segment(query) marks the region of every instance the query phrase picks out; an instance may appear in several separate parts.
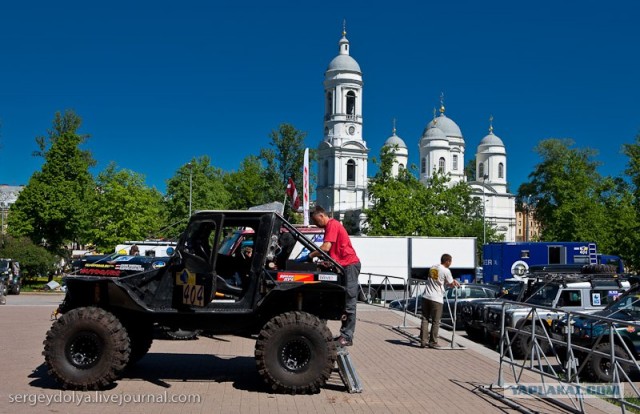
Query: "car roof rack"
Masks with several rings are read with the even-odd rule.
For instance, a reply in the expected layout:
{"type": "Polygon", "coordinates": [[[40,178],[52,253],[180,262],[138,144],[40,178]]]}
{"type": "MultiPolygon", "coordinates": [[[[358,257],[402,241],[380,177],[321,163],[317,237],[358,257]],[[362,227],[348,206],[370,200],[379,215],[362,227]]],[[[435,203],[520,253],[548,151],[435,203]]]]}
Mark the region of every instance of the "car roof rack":
{"type": "Polygon", "coordinates": [[[545,273],[537,276],[538,280],[548,283],[556,282],[561,283],[566,287],[567,283],[584,282],[589,282],[594,287],[600,284],[607,284],[611,287],[612,282],[619,287],[622,287],[622,282],[629,280],[625,277],[621,277],[616,274],[602,274],[604,273],[596,274],[572,273],[545,273]]]}

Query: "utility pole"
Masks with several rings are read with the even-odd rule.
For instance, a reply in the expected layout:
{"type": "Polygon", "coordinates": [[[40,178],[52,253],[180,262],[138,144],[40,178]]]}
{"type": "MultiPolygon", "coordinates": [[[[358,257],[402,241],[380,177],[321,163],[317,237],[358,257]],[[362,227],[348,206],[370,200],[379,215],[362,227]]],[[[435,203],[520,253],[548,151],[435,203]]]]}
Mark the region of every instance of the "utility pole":
{"type": "Polygon", "coordinates": [[[191,161],[187,164],[189,168],[189,217],[190,218],[192,214],[192,179],[193,165],[191,161]]]}
{"type": "Polygon", "coordinates": [[[486,180],[488,177],[487,173],[486,175],[485,173],[482,178],[483,178],[483,245],[486,244],[486,207],[485,190],[485,186],[486,180]]]}

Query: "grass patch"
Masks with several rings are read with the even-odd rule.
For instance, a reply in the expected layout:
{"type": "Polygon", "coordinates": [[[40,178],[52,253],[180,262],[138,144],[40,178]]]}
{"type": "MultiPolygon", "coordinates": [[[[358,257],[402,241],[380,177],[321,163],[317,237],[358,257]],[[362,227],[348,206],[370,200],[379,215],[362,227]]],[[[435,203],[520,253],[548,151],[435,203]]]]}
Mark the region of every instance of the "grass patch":
{"type": "MultiPolygon", "coordinates": [[[[25,279],[22,284],[21,288],[22,292],[50,292],[49,290],[45,290],[45,285],[49,282],[48,277],[37,277],[33,278],[25,279]]],[[[51,279],[56,282],[61,284],[62,276],[58,276],[51,279]]]]}

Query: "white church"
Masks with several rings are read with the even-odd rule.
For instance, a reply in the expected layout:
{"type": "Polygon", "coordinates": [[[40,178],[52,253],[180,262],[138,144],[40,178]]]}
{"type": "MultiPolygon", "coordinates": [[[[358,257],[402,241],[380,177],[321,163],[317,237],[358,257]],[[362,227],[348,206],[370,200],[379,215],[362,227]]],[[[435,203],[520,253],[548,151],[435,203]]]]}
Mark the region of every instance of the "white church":
{"type": "MultiPolygon", "coordinates": [[[[322,205],[338,219],[349,217],[361,226],[365,218],[363,210],[369,207],[367,187],[368,182],[367,167],[369,150],[363,136],[363,81],[361,68],[355,59],[350,56],[350,45],[345,30],[339,42],[339,54],[329,63],[324,80],[325,100],[324,137],[318,148],[317,204],[322,205]]],[[[507,162],[506,149],[502,140],[492,132],[494,126],[490,125],[488,134],[480,142],[476,151],[476,181],[468,182],[474,194],[483,200],[485,206],[484,217],[487,227],[491,226],[504,236],[505,241],[515,241],[516,223],[515,196],[507,191],[507,162]]],[[[468,179],[464,176],[465,158],[465,141],[459,126],[445,115],[445,108],[441,99],[440,115],[428,123],[418,143],[420,160],[420,181],[426,185],[430,177],[438,170],[451,175],[450,186],[468,179]]],[[[385,142],[384,146],[395,146],[395,157],[394,174],[407,166],[409,152],[404,140],[397,136],[394,125],[393,134],[385,142]]]]}

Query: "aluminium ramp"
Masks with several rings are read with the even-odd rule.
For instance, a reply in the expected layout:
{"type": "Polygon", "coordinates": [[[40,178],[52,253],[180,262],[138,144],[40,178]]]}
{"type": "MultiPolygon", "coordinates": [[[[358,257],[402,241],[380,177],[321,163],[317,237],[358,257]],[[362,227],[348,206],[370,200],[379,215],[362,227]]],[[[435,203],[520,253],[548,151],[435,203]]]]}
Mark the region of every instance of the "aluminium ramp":
{"type": "Polygon", "coordinates": [[[357,374],[348,350],[343,347],[338,347],[337,355],[338,355],[337,361],[340,377],[347,388],[349,393],[361,393],[363,389],[359,376],[357,374]]]}

